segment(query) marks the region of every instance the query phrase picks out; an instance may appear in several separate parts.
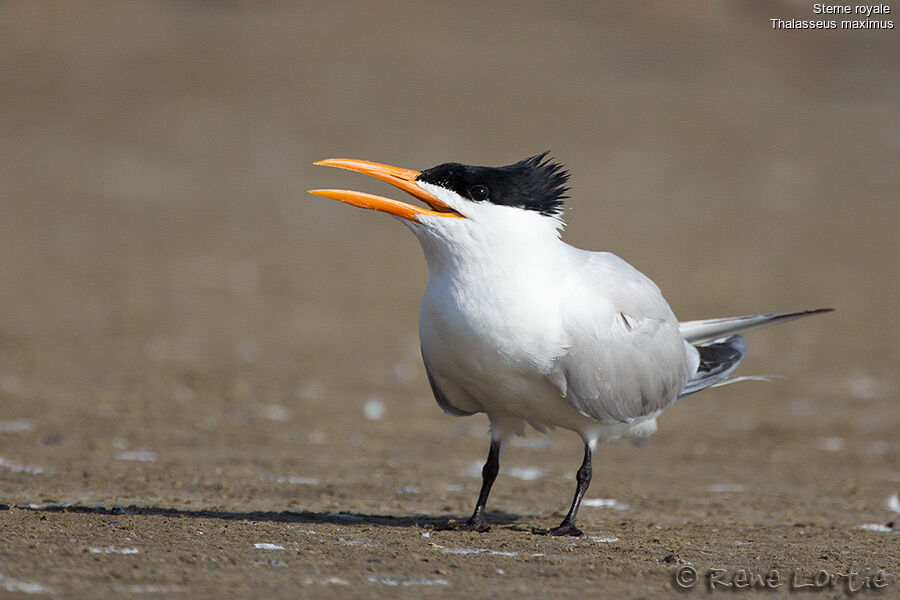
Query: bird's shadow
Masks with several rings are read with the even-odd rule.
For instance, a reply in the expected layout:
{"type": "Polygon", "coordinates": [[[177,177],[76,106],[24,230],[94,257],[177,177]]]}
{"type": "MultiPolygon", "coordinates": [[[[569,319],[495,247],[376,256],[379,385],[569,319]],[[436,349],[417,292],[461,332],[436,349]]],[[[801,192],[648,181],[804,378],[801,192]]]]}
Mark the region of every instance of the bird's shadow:
{"type": "MultiPolygon", "coordinates": [[[[157,516],[173,518],[187,518],[255,522],[299,523],[308,524],[332,524],[348,526],[369,525],[384,527],[398,527],[432,529],[455,529],[456,522],[463,522],[466,518],[447,515],[383,515],[341,511],[316,512],[312,511],[244,511],[196,510],[135,505],[106,507],[101,505],[90,506],[75,504],[20,505],[0,504],[0,510],[14,509],[37,512],[90,514],[111,516],[116,515],[157,516]]],[[[519,520],[519,515],[497,511],[492,511],[486,514],[489,523],[499,525],[508,525],[519,520]]]]}

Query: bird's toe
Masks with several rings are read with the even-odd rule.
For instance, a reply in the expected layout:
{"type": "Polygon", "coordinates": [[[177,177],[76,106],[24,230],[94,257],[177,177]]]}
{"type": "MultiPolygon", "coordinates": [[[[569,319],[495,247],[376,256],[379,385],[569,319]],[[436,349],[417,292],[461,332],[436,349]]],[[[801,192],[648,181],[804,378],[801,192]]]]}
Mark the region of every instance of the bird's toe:
{"type": "Polygon", "coordinates": [[[572,523],[563,523],[560,525],[550,529],[533,529],[532,532],[541,535],[566,536],[580,537],[584,535],[583,532],[572,523]]]}
{"type": "Polygon", "coordinates": [[[490,525],[483,519],[471,518],[464,522],[457,524],[455,528],[462,531],[473,531],[482,533],[490,530],[490,525]]]}

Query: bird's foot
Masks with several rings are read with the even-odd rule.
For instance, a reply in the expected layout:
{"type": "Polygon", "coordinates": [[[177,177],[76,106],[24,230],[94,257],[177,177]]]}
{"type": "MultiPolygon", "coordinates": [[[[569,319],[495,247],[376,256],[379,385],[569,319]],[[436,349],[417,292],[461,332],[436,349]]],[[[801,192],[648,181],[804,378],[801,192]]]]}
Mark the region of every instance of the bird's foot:
{"type": "Polygon", "coordinates": [[[532,533],[539,535],[568,536],[579,537],[584,535],[582,531],[575,526],[574,523],[568,522],[564,522],[556,527],[548,529],[533,528],[532,533]]]}
{"type": "Polygon", "coordinates": [[[583,532],[572,523],[564,523],[559,526],[553,528],[549,530],[549,534],[555,536],[568,536],[579,537],[584,535],[583,532]]]}
{"type": "Polygon", "coordinates": [[[456,524],[454,528],[463,531],[473,531],[482,533],[490,530],[490,526],[483,517],[475,517],[473,516],[464,522],[456,524]]]}

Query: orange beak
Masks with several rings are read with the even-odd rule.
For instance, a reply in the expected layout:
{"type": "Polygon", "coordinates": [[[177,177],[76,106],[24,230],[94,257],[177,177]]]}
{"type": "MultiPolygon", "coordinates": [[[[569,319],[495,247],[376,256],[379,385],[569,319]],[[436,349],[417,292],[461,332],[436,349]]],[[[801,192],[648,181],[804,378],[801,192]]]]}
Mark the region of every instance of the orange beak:
{"type": "Polygon", "coordinates": [[[429,206],[430,210],[388,198],[360,192],[334,189],[308,190],[312,194],[333,199],[363,208],[385,212],[412,221],[418,222],[420,216],[463,218],[460,214],[443,202],[417,185],[415,181],[420,172],[362,160],[348,159],[327,159],[313,163],[316,165],[336,167],[366,174],[396,186],[429,206]]]}

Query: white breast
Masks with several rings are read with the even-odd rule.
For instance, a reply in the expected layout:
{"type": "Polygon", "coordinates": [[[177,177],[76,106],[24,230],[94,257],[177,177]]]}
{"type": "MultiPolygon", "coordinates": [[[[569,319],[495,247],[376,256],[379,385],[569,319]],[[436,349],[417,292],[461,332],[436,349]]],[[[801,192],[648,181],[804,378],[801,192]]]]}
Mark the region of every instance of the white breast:
{"type": "MultiPolygon", "coordinates": [[[[553,224],[543,217],[534,218],[525,211],[513,209],[498,229],[479,222],[468,229],[456,219],[452,233],[444,236],[438,226],[417,232],[428,262],[430,276],[420,311],[420,336],[425,364],[445,403],[462,413],[486,411],[496,434],[521,433],[527,423],[542,431],[552,426],[578,431],[585,439],[594,441],[618,437],[654,419],[658,412],[638,415],[624,423],[602,423],[574,405],[559,382],[560,360],[572,353],[582,331],[593,341],[596,328],[607,328],[607,322],[619,327],[619,310],[640,319],[643,303],[633,307],[616,290],[616,269],[608,278],[604,270],[586,269],[586,258],[591,255],[562,243],[553,224]],[[594,320],[586,324],[573,317],[573,310],[580,314],[584,305],[590,305],[594,320]]],[[[663,299],[659,298],[663,318],[672,315],[663,299]]],[[[649,283],[649,295],[659,294],[654,285],[649,283]]],[[[631,267],[622,262],[630,278],[634,279],[631,267]]],[[[582,365],[588,373],[591,365],[582,365]]]]}
{"type": "Polygon", "coordinates": [[[474,237],[463,241],[456,235],[452,254],[448,253],[445,241],[432,245],[423,239],[430,275],[420,310],[420,337],[426,366],[451,404],[464,412],[485,411],[495,425],[501,422],[518,432],[526,422],[541,430],[549,426],[571,427],[582,418],[547,380],[554,361],[566,350],[560,312],[568,253],[553,233],[548,236],[531,236],[539,243],[543,238],[547,244],[530,243],[523,247],[510,240],[479,236],[477,230],[474,237]]]}

